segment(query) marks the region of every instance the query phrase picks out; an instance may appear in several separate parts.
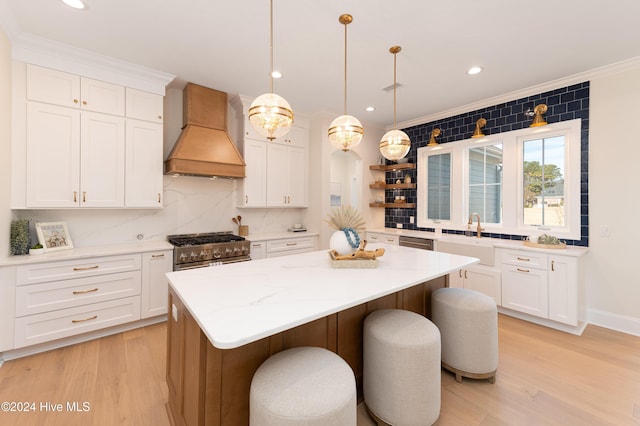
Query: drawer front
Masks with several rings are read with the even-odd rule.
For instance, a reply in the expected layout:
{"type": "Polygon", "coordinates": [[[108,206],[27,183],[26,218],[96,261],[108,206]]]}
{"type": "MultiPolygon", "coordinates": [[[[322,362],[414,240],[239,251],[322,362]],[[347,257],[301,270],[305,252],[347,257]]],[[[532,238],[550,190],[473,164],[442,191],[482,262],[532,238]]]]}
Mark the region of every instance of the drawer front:
{"type": "Polygon", "coordinates": [[[134,321],[140,320],[140,296],[131,297],[93,304],[57,311],[16,318],[15,325],[15,347],[18,348],[72,336],[134,321]]]}
{"type": "MultiPolygon", "coordinates": [[[[295,252],[297,253],[307,251],[313,251],[315,248],[315,238],[307,237],[305,238],[295,238],[279,240],[273,240],[267,241],[267,255],[285,252],[295,252]]],[[[282,253],[285,254],[293,254],[291,253],[282,253]]]]}
{"type": "Polygon", "coordinates": [[[371,233],[367,232],[367,239],[368,243],[382,243],[395,245],[399,245],[399,237],[397,236],[383,234],[377,233],[371,233]]]}
{"type": "Polygon", "coordinates": [[[17,286],[22,285],[64,280],[73,278],[77,278],[100,275],[111,273],[141,270],[141,254],[131,254],[125,255],[110,256],[42,263],[29,265],[19,266],[17,272],[17,286]]]}
{"type": "Polygon", "coordinates": [[[140,271],[136,271],[91,277],[22,286],[16,287],[16,313],[18,317],[73,307],[110,300],[139,295],[141,290],[141,276],[140,271]]]}
{"type": "Polygon", "coordinates": [[[502,262],[505,264],[540,269],[547,269],[547,255],[528,251],[506,250],[502,250],[502,262]]]}

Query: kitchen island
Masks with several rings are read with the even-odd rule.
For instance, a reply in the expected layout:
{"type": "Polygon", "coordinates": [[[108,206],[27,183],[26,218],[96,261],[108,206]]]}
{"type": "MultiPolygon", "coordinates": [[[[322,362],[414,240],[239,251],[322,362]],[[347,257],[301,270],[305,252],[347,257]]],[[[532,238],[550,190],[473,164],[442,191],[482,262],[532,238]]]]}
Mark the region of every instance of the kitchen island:
{"type": "Polygon", "coordinates": [[[261,363],[274,353],[296,346],[319,346],[334,351],[346,360],[354,371],[359,389],[362,381],[362,324],[367,314],[381,308],[405,309],[429,316],[431,291],[447,285],[446,274],[477,262],[474,258],[396,246],[379,245],[387,250],[384,256],[377,259],[377,267],[370,269],[332,268],[327,250],[282,257],[169,273],[169,308],[167,382],[169,390],[168,411],[174,424],[199,425],[248,425],[249,391],[252,376],[261,363]]]}

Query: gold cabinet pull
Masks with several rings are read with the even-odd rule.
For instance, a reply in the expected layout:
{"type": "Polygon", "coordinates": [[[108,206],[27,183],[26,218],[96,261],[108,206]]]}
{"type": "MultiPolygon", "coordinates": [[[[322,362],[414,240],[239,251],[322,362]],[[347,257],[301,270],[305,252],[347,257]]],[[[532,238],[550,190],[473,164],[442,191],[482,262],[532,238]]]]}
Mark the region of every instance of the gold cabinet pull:
{"type": "Polygon", "coordinates": [[[530,261],[530,259],[529,258],[525,258],[517,257],[517,260],[524,261],[530,261]]]}
{"type": "Polygon", "coordinates": [[[464,278],[467,279],[468,278],[467,271],[466,269],[464,272],[464,278]]]}
{"type": "Polygon", "coordinates": [[[83,271],[97,269],[99,268],[99,265],[93,265],[95,266],[85,267],[75,267],[74,266],[73,271],[83,271]]]}
{"type": "Polygon", "coordinates": [[[72,320],[71,322],[75,324],[75,323],[79,323],[88,321],[92,320],[97,319],[97,315],[95,315],[93,316],[88,318],[77,320],[72,320]]]}
{"type": "Polygon", "coordinates": [[[158,119],[162,119],[162,115],[158,115],[158,119]]]}
{"type": "Polygon", "coordinates": [[[462,270],[459,270],[459,278],[462,278],[462,270]]]}
{"type": "Polygon", "coordinates": [[[83,191],[83,202],[87,203],[86,202],[86,191],[83,191]]]}
{"type": "Polygon", "coordinates": [[[100,289],[97,288],[93,288],[95,289],[85,290],[83,290],[73,291],[73,294],[76,295],[89,293],[96,292],[100,289]]]}
{"type": "Polygon", "coordinates": [[[153,253],[152,258],[164,258],[165,256],[165,254],[163,253],[161,254],[154,254],[153,253]]]}
{"type": "Polygon", "coordinates": [[[87,101],[84,101],[83,99],[82,104],[83,105],[87,105],[87,101]]]}
{"type": "Polygon", "coordinates": [[[555,272],[555,262],[553,259],[551,262],[551,271],[554,272],[555,272]]]}
{"type": "Polygon", "coordinates": [[[245,204],[248,204],[248,195],[245,195],[245,204]]]}
{"type": "Polygon", "coordinates": [[[157,195],[157,200],[159,204],[161,201],[161,195],[159,192],[157,195]]]}
{"type": "Polygon", "coordinates": [[[77,201],[77,191],[74,191],[73,194],[73,200],[75,204],[77,201]]]}
{"type": "Polygon", "coordinates": [[[286,243],[287,246],[295,246],[298,244],[296,243],[286,243]]]}
{"type": "Polygon", "coordinates": [[[518,268],[515,268],[518,270],[516,271],[525,272],[527,273],[531,271],[530,270],[518,268]]]}
{"type": "Polygon", "coordinates": [[[76,104],[80,101],[77,99],[73,99],[73,103],[76,104]]]}

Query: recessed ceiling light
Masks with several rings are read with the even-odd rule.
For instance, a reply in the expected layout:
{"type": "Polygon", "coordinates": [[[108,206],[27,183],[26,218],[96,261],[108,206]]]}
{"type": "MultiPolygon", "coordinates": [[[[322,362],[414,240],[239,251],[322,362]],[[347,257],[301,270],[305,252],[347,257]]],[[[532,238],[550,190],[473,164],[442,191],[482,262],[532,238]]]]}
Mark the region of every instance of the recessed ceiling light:
{"type": "Polygon", "coordinates": [[[467,72],[468,75],[474,75],[480,73],[482,70],[482,68],[478,66],[473,66],[475,67],[471,67],[467,72]]]}
{"type": "Polygon", "coordinates": [[[371,112],[375,110],[375,107],[373,106],[369,106],[364,109],[368,112],[371,112]]]}
{"type": "Polygon", "coordinates": [[[280,79],[282,76],[282,75],[279,71],[275,70],[273,72],[272,70],[271,76],[276,79],[280,79]]]}

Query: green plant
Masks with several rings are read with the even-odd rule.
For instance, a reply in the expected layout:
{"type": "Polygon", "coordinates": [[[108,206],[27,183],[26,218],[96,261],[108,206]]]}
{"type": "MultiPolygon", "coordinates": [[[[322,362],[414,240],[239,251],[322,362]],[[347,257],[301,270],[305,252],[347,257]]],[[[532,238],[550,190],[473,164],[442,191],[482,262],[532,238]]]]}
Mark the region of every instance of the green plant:
{"type": "Polygon", "coordinates": [[[33,249],[39,249],[43,248],[43,245],[39,243],[34,245],[30,248],[33,249]]]}
{"type": "Polygon", "coordinates": [[[16,219],[11,222],[10,231],[10,255],[24,255],[28,254],[29,244],[30,246],[29,225],[29,219],[16,219]]]}
{"type": "Polygon", "coordinates": [[[562,243],[561,242],[557,237],[545,234],[542,235],[538,237],[538,244],[555,245],[559,245],[562,243]]]}

